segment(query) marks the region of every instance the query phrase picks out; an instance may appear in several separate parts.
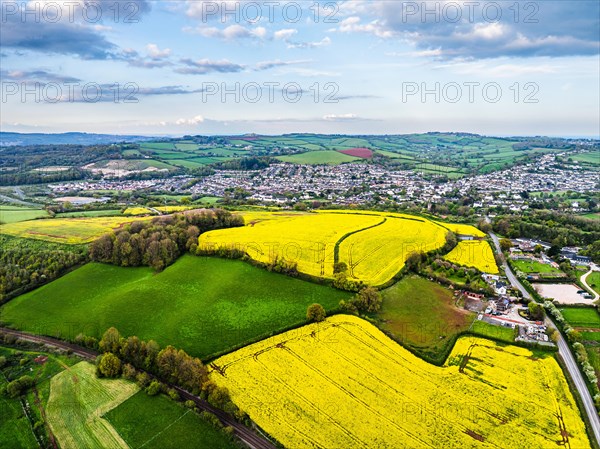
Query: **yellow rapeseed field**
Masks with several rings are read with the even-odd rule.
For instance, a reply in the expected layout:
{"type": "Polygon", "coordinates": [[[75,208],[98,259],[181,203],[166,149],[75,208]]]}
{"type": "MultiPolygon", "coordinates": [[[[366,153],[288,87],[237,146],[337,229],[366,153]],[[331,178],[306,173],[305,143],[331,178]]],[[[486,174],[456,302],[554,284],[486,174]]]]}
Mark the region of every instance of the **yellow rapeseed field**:
{"type": "Polygon", "coordinates": [[[479,237],[484,237],[487,235],[477,228],[471,225],[465,224],[450,223],[436,222],[440,225],[448,229],[457,234],[464,235],[479,237]]]}
{"type": "Polygon", "coordinates": [[[216,383],[229,389],[233,401],[263,429],[286,447],[334,449],[363,448],[374,449],[395,448],[543,448],[566,447],[584,449],[590,446],[580,414],[558,364],[550,354],[540,355],[523,348],[499,345],[485,339],[466,337],[459,339],[445,366],[437,367],[424,362],[391,340],[369,323],[354,316],[339,315],[256,343],[217,359],[211,366],[210,377],[216,383]]]}
{"type": "Polygon", "coordinates": [[[145,207],[130,207],[126,209],[123,212],[124,215],[138,215],[153,214],[153,212],[147,208],[145,207]]]}
{"type": "Polygon", "coordinates": [[[33,220],[7,224],[0,227],[0,233],[20,237],[37,239],[61,243],[74,244],[88,243],[96,239],[102,235],[133,221],[149,219],[153,217],[87,217],[83,218],[62,218],[33,220]]]}
{"type": "Polygon", "coordinates": [[[390,279],[402,268],[407,257],[411,252],[418,251],[427,252],[442,247],[445,243],[446,230],[423,218],[395,215],[381,215],[386,220],[380,225],[351,235],[340,244],[339,251],[340,261],[346,263],[349,268],[349,275],[372,285],[381,285],[390,279]]]}
{"type": "Polygon", "coordinates": [[[158,206],[153,209],[166,213],[171,213],[178,212],[195,209],[196,209],[200,208],[196,206],[176,205],[173,205],[169,206],[158,206]]]}
{"type": "MultiPolygon", "coordinates": [[[[199,239],[200,248],[215,248],[222,247],[235,248],[245,251],[250,257],[261,262],[268,263],[279,257],[291,262],[297,262],[299,271],[315,276],[328,277],[333,276],[333,265],[334,247],[337,240],[350,231],[372,225],[380,221],[379,217],[375,216],[328,214],[287,214],[269,215],[265,219],[253,212],[247,225],[241,228],[236,228],[217,230],[202,234],[199,239]]],[[[248,220],[247,214],[244,220],[248,220]]]]}
{"type": "Polygon", "coordinates": [[[252,211],[238,212],[245,219],[246,227],[207,232],[200,237],[199,246],[204,249],[221,247],[236,248],[244,251],[253,259],[263,262],[271,262],[275,256],[297,262],[299,271],[321,277],[333,276],[334,246],[339,245],[339,261],[348,264],[350,277],[372,285],[380,285],[392,278],[403,266],[406,258],[413,250],[429,251],[444,246],[447,230],[427,219],[400,214],[367,211],[335,210],[314,213],[252,211]]]}
{"type": "Polygon", "coordinates": [[[491,248],[488,242],[483,240],[467,240],[463,241],[460,241],[456,247],[443,258],[449,261],[457,264],[476,268],[481,271],[486,273],[497,274],[499,271],[491,248]]]}
{"type": "Polygon", "coordinates": [[[291,217],[309,215],[313,215],[305,212],[299,212],[291,211],[279,212],[254,210],[252,211],[240,211],[234,212],[238,215],[240,215],[243,217],[246,224],[256,224],[263,221],[276,220],[287,217],[291,217]]]}

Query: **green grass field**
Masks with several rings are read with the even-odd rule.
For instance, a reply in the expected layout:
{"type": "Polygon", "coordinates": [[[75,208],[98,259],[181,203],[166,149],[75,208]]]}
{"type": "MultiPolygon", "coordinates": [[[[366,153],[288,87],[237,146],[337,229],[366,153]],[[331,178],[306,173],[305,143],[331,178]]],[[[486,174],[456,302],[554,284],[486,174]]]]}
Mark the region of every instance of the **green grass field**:
{"type": "Polygon", "coordinates": [[[568,307],[559,309],[566,321],[574,327],[578,327],[592,329],[600,329],[600,316],[595,308],[587,308],[568,307]]]}
{"type": "Polygon", "coordinates": [[[492,325],[492,324],[482,321],[476,320],[473,324],[471,331],[477,335],[503,341],[509,343],[513,343],[515,339],[516,334],[515,333],[516,331],[510,327],[492,325]]]}
{"type": "MultiPolygon", "coordinates": [[[[19,398],[11,399],[0,395],[0,447],[4,448],[27,449],[33,449],[39,447],[29,421],[22,408],[21,402],[19,398]]],[[[7,383],[0,377],[0,388],[7,383]]]]}
{"type": "Polygon", "coordinates": [[[394,159],[404,159],[408,161],[412,161],[414,159],[409,156],[406,156],[406,155],[394,152],[378,149],[375,152],[384,156],[394,159]]]}
{"type": "Polygon", "coordinates": [[[170,344],[204,358],[304,322],[307,306],[313,303],[321,303],[328,311],[336,308],[340,300],[349,298],[351,294],[255,268],[245,262],[185,255],[164,271],[156,275],[148,268],[127,268],[98,264],[89,264],[33,291],[12,300],[0,309],[2,320],[11,326],[38,333],[72,339],[80,332],[99,337],[110,326],[116,326],[123,335],[136,335],[145,340],[154,339],[162,346],[170,344]]]}
{"type": "Polygon", "coordinates": [[[219,430],[192,411],[162,395],[151,397],[144,392],[139,392],[107,413],[105,417],[131,448],[160,449],[183,449],[187,448],[204,449],[234,449],[239,447],[219,430]]]}
{"type": "Polygon", "coordinates": [[[181,142],[175,144],[176,149],[183,151],[194,151],[198,149],[198,145],[194,143],[185,143],[181,142]]]}
{"type": "Polygon", "coordinates": [[[128,449],[128,446],[107,420],[102,417],[105,413],[117,406],[137,392],[139,388],[135,383],[120,379],[100,379],[96,377],[94,365],[88,362],[81,362],[53,377],[51,381],[50,394],[46,411],[48,422],[61,447],[65,449],[72,449],[84,448],[88,449],[121,448],[128,449]]]}
{"type": "Polygon", "coordinates": [[[594,346],[585,345],[589,360],[590,363],[593,367],[596,373],[596,375],[600,375],[600,346],[592,345],[594,346]]]}
{"type": "Polygon", "coordinates": [[[390,333],[403,344],[421,353],[432,355],[442,354],[452,336],[467,329],[475,316],[455,307],[452,291],[433,282],[416,276],[411,276],[403,279],[393,286],[383,291],[383,303],[381,311],[377,314],[377,318],[381,320],[379,327],[390,333]]]}
{"type": "Polygon", "coordinates": [[[513,260],[511,262],[515,269],[527,274],[532,273],[561,273],[561,270],[553,267],[551,265],[531,260],[513,260]]]}
{"type": "Polygon", "coordinates": [[[190,160],[186,160],[177,159],[169,161],[174,165],[181,166],[185,168],[192,169],[207,165],[207,163],[198,162],[190,160]]]}
{"type": "Polygon", "coordinates": [[[140,147],[142,150],[147,149],[155,149],[162,150],[167,149],[171,150],[175,148],[174,144],[169,142],[145,142],[140,144],[140,147]]]}
{"type": "Polygon", "coordinates": [[[113,209],[111,210],[94,210],[86,211],[68,212],[64,213],[56,214],[55,218],[71,218],[94,217],[117,216],[121,215],[121,210],[117,209],[113,209]]]}
{"type": "Polygon", "coordinates": [[[47,212],[42,209],[38,209],[22,207],[10,205],[0,205],[0,224],[4,224],[13,223],[45,217],[49,216],[47,212]]]}
{"type": "Polygon", "coordinates": [[[587,284],[596,292],[600,295],[600,272],[596,271],[593,271],[586,279],[587,284]]]}
{"type": "Polygon", "coordinates": [[[582,217],[594,220],[600,220],[600,213],[588,213],[590,214],[585,214],[581,215],[582,217]]]}
{"type": "Polygon", "coordinates": [[[198,199],[196,202],[201,203],[210,204],[214,204],[221,200],[221,197],[206,196],[198,199]]]}
{"type": "Polygon", "coordinates": [[[304,153],[277,157],[280,161],[298,164],[320,165],[318,164],[336,165],[347,162],[351,162],[360,160],[362,159],[340,153],[336,151],[311,151],[304,153]]]}
{"type": "Polygon", "coordinates": [[[591,332],[583,331],[585,332],[581,332],[583,342],[584,341],[589,341],[600,342],[600,332],[591,332]]]}
{"type": "Polygon", "coordinates": [[[572,157],[573,160],[576,161],[592,165],[600,165],[600,157],[597,153],[593,152],[588,152],[590,153],[582,153],[572,157]]]}

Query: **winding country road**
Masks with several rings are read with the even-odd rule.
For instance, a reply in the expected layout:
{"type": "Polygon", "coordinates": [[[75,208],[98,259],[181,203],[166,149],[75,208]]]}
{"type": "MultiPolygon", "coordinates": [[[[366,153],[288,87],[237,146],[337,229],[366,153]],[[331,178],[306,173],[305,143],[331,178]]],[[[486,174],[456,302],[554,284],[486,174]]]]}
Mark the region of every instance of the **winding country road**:
{"type": "MultiPolygon", "coordinates": [[[[192,400],[200,410],[207,411],[214,414],[221,422],[225,426],[232,427],[236,436],[251,449],[277,449],[275,445],[265,438],[259,435],[244,425],[236,421],[233,417],[221,410],[214,407],[206,401],[175,385],[169,385],[177,391],[186,400],[192,400]]],[[[83,347],[50,337],[38,336],[11,329],[0,327],[0,332],[34,343],[38,343],[57,348],[72,351],[72,353],[86,360],[94,361],[99,353],[83,347]]]]}
{"type": "Polygon", "coordinates": [[[582,275],[580,279],[582,283],[594,296],[593,302],[594,301],[598,301],[596,300],[600,299],[600,295],[592,288],[591,288],[587,282],[587,279],[590,274],[595,271],[600,271],[600,268],[593,264],[592,264],[589,271],[582,275]]]}
{"type": "MultiPolygon", "coordinates": [[[[580,370],[572,354],[570,349],[561,333],[557,330],[556,334],[558,337],[557,344],[559,354],[563,360],[566,367],[581,398],[593,432],[596,441],[600,444],[600,419],[592,398],[587,387],[580,370]]],[[[531,295],[518,280],[508,265],[501,251],[498,237],[493,232],[489,233],[493,241],[497,252],[501,257],[503,266],[507,277],[513,286],[519,290],[526,299],[531,299],[531,295]]],[[[548,318],[546,318],[546,324],[552,328],[557,329],[553,322],[548,318]]]]}

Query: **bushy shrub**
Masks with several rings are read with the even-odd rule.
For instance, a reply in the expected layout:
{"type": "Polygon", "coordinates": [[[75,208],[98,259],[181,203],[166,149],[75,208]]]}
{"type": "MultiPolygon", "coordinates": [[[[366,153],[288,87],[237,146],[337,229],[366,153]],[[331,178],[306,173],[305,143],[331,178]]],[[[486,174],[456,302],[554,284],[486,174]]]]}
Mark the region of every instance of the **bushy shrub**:
{"type": "Polygon", "coordinates": [[[161,383],[155,380],[154,379],[146,389],[146,393],[150,396],[155,396],[161,392],[162,387],[161,383]]]}

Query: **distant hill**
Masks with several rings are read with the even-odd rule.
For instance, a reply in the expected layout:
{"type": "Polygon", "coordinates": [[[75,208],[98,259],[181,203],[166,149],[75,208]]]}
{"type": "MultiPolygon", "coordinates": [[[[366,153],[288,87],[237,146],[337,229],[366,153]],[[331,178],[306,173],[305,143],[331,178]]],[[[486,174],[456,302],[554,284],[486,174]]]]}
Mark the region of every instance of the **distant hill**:
{"type": "Polygon", "coordinates": [[[156,139],[151,137],[143,136],[116,135],[104,134],[93,134],[77,132],[60,133],[56,134],[0,132],[0,146],[22,146],[37,145],[76,144],[83,145],[106,144],[125,142],[141,142],[156,139]]]}

